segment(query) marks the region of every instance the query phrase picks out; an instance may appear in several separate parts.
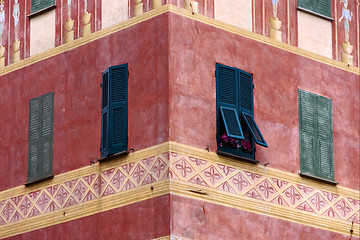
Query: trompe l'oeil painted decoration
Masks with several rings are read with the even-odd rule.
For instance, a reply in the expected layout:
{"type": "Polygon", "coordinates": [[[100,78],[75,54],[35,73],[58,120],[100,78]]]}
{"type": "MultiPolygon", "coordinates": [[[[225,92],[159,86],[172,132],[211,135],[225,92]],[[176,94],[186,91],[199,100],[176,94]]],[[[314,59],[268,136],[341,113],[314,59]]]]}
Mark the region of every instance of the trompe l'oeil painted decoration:
{"type": "Polygon", "coordinates": [[[20,12],[20,6],[18,0],[15,0],[14,2],[12,16],[14,20],[14,26],[15,40],[12,45],[12,51],[13,49],[12,56],[12,62],[15,63],[19,61],[20,61],[20,42],[18,38],[18,31],[20,12]]]}
{"type": "Polygon", "coordinates": [[[273,17],[270,18],[270,26],[271,26],[269,30],[269,37],[275,39],[279,41],[282,41],[282,32],[279,30],[281,26],[282,22],[278,19],[277,14],[278,7],[280,0],[272,0],[273,17]]]}
{"type": "Polygon", "coordinates": [[[5,51],[5,47],[3,45],[3,34],[5,22],[5,15],[4,2],[5,1],[1,0],[0,5],[0,68],[5,66],[5,59],[4,55],[5,51]]]}
{"type": "Polygon", "coordinates": [[[74,40],[74,31],[73,29],[74,25],[74,21],[75,20],[71,19],[71,0],[67,0],[68,18],[68,19],[65,23],[65,43],[68,43],[74,40]]]}
{"type": "Polygon", "coordinates": [[[343,15],[339,18],[339,22],[344,21],[345,41],[341,44],[343,51],[341,54],[341,61],[347,64],[352,65],[353,65],[353,57],[351,54],[353,50],[353,46],[350,43],[350,27],[349,29],[350,24],[353,14],[349,8],[349,5],[348,0],[340,0],[340,3],[343,3],[342,14],[343,15]]]}
{"type": "Polygon", "coordinates": [[[82,21],[83,25],[82,30],[82,36],[85,36],[90,34],[91,32],[91,22],[90,24],[91,17],[91,13],[88,13],[87,10],[87,0],[84,0],[84,13],[82,17],[82,21]]]}

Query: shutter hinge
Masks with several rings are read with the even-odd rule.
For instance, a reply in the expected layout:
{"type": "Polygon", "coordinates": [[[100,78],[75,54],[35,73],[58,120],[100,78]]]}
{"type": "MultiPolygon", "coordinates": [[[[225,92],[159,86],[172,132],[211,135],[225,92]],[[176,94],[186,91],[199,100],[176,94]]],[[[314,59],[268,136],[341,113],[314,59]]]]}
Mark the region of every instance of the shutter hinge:
{"type": "Polygon", "coordinates": [[[103,86],[102,82],[100,85],[101,89],[103,86]]]}
{"type": "Polygon", "coordinates": [[[255,87],[255,85],[253,83],[252,86],[253,90],[255,87]]]}

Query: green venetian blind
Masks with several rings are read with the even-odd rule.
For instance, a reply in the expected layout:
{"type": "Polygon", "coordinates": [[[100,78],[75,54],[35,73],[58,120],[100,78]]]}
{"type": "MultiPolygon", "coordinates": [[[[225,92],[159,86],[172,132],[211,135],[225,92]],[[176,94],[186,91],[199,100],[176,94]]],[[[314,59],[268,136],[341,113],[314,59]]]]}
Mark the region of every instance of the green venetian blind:
{"type": "Polygon", "coordinates": [[[128,64],[119,65],[111,67],[102,74],[102,122],[101,155],[103,157],[116,153],[127,151],[128,134],[128,64]]]}
{"type": "Polygon", "coordinates": [[[47,8],[51,6],[55,5],[55,0],[31,0],[31,13],[34,13],[47,8]]]}
{"type": "Polygon", "coordinates": [[[298,91],[299,109],[299,125],[300,147],[300,161],[301,173],[307,174],[330,180],[334,180],[333,151],[333,140],[332,117],[332,100],[303,90],[299,89],[298,91]]]}
{"type": "Polygon", "coordinates": [[[331,17],[331,0],[298,0],[298,7],[316,13],[329,17],[331,17]]]}
{"type": "Polygon", "coordinates": [[[53,143],[53,115],[54,97],[54,93],[52,92],[30,100],[29,103],[29,132],[28,155],[28,182],[30,182],[47,177],[52,175],[52,165],[53,143]]]}

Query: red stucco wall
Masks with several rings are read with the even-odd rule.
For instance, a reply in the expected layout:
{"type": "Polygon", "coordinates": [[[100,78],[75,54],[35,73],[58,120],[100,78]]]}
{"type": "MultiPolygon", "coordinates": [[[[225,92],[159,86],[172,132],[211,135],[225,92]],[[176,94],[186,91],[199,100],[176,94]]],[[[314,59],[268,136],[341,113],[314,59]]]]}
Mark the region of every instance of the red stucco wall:
{"type": "Polygon", "coordinates": [[[101,73],[110,66],[125,63],[129,63],[129,142],[129,147],[137,150],[168,141],[168,76],[167,14],[148,21],[137,25],[77,48],[10,73],[0,77],[0,88],[3,92],[0,96],[0,161],[2,166],[0,170],[0,191],[23,184],[27,179],[29,99],[54,91],[54,110],[53,171],[55,175],[90,164],[91,160],[99,159],[101,124],[101,73]]]}
{"type": "Polygon", "coordinates": [[[169,236],[170,232],[169,221],[170,223],[169,204],[169,195],[158,197],[126,206],[68,222],[29,232],[8,238],[8,240],[29,240],[42,239],[63,240],[67,239],[72,240],[95,239],[118,240],[125,240],[153,239],[164,236],[169,236]]]}
{"type": "MultiPolygon", "coordinates": [[[[308,240],[312,239],[323,240],[330,240],[349,239],[349,236],[312,227],[288,221],[270,217],[232,208],[194,199],[181,197],[176,195],[171,195],[171,219],[173,220],[171,224],[172,234],[190,239],[205,239],[209,240],[228,239],[235,239],[274,240],[279,239],[308,240]]],[[[352,237],[352,240],[358,240],[358,238],[352,237]]]]}
{"type": "Polygon", "coordinates": [[[55,92],[54,141],[54,154],[53,163],[55,175],[87,165],[99,157],[100,137],[100,93],[101,72],[110,66],[129,62],[129,147],[138,150],[170,140],[205,149],[209,143],[211,151],[216,151],[216,121],[215,62],[239,68],[253,74],[255,87],[254,92],[255,118],[269,146],[268,148],[257,147],[256,155],[261,164],[269,162],[272,167],[295,173],[299,171],[299,143],[297,89],[301,88],[331,98],[333,103],[335,180],[341,185],[355,189],[359,187],[359,100],[360,90],[359,75],[294,54],[172,13],[167,13],[77,48],[10,73],[0,77],[1,105],[0,130],[0,153],[2,166],[0,170],[0,191],[23,184],[26,180],[27,169],[28,113],[28,99],[53,91],[55,92]]]}
{"type": "Polygon", "coordinates": [[[253,74],[254,84],[254,101],[255,119],[269,146],[265,148],[258,146],[256,150],[256,158],[262,164],[270,162],[269,166],[294,173],[300,170],[299,153],[298,98],[298,88],[316,93],[332,99],[335,180],[341,185],[355,189],[359,189],[360,182],[359,177],[359,143],[360,121],[359,115],[360,95],[359,75],[282,50],[214,27],[172,14],[170,19],[173,26],[170,30],[170,134],[171,139],[175,141],[205,149],[209,143],[211,151],[216,151],[216,90],[215,67],[216,62],[226,65],[239,68],[253,74]]]}

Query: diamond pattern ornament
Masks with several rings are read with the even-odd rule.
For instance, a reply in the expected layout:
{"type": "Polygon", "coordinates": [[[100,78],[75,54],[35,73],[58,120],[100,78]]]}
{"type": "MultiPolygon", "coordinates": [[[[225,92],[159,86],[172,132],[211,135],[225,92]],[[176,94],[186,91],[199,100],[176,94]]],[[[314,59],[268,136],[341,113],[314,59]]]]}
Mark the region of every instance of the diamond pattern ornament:
{"type": "Polygon", "coordinates": [[[50,195],[51,196],[53,196],[57,190],[59,186],[57,185],[49,187],[46,189],[47,191],[50,195]]]}
{"type": "Polygon", "coordinates": [[[330,203],[331,203],[336,199],[340,196],[337,194],[332,193],[324,191],[322,191],[323,194],[330,203]]]}
{"type": "Polygon", "coordinates": [[[233,176],[234,177],[230,178],[230,182],[235,186],[235,190],[239,193],[242,193],[250,184],[244,176],[240,172],[233,176]]]}
{"type": "Polygon", "coordinates": [[[0,226],[6,224],[6,223],[2,218],[0,215],[0,226]]]}
{"type": "Polygon", "coordinates": [[[83,178],[88,185],[90,186],[93,182],[96,177],[97,174],[92,174],[84,177],[83,178]]]}
{"type": "Polygon", "coordinates": [[[167,169],[167,165],[163,160],[162,162],[161,158],[158,158],[153,166],[151,170],[152,175],[155,177],[159,179],[162,175],[167,169]]]}
{"type": "Polygon", "coordinates": [[[49,196],[47,195],[45,191],[43,191],[38,200],[36,203],[40,210],[43,212],[50,203],[51,200],[49,196]]]}
{"type": "Polygon", "coordinates": [[[319,192],[313,195],[313,196],[309,198],[309,202],[313,208],[314,208],[319,212],[321,211],[328,206],[328,204],[324,198],[323,198],[319,192]]]}
{"type": "Polygon", "coordinates": [[[68,200],[66,202],[64,206],[65,207],[67,207],[78,204],[78,203],[71,195],[68,200]]]}
{"type": "Polygon", "coordinates": [[[281,189],[289,183],[286,181],[275,178],[271,178],[274,183],[276,184],[279,189],[281,189]]]}
{"type": "Polygon", "coordinates": [[[154,157],[150,157],[142,160],[143,165],[144,165],[147,170],[150,168],[154,161],[155,157],[153,156],[154,157]]]}
{"type": "Polygon", "coordinates": [[[80,180],[75,188],[74,187],[73,194],[74,197],[79,203],[85,195],[87,190],[87,188],[83,182],[81,181],[80,180]]]}
{"type": "Polygon", "coordinates": [[[56,202],[61,206],[63,206],[69,194],[69,192],[62,186],[61,186],[55,197],[56,202]]]}
{"type": "Polygon", "coordinates": [[[314,189],[303,185],[297,184],[298,187],[302,192],[304,196],[308,195],[314,191],[314,189]]]}
{"type": "Polygon", "coordinates": [[[143,179],[145,176],[146,171],[139,163],[135,168],[131,176],[132,179],[135,184],[140,185],[140,183],[143,179]]]}
{"type": "Polygon", "coordinates": [[[107,184],[107,182],[100,176],[98,176],[98,177],[95,181],[92,188],[95,191],[93,192],[99,195],[97,196],[100,196],[102,192],[105,188],[107,184]]]}
{"type": "Polygon", "coordinates": [[[202,171],[202,175],[204,176],[204,179],[206,179],[208,184],[211,185],[218,185],[218,184],[223,178],[223,177],[213,165],[209,166],[209,167],[202,171]]]}
{"type": "Polygon", "coordinates": [[[103,194],[102,195],[102,196],[106,196],[111,195],[115,193],[114,189],[109,185],[108,185],[105,190],[103,194]]]}
{"type": "Polygon", "coordinates": [[[185,158],[181,158],[180,160],[174,163],[174,166],[173,171],[177,173],[177,176],[182,177],[183,179],[187,178],[194,173],[195,173],[195,171],[191,166],[186,160],[185,158]]]}
{"type": "Polygon", "coordinates": [[[156,182],[156,179],[152,177],[152,176],[151,174],[147,174],[147,175],[144,179],[144,180],[141,185],[143,185],[152,184],[152,183],[156,182]]]}
{"type": "Polygon", "coordinates": [[[343,199],[341,199],[341,200],[337,202],[334,206],[335,206],[337,211],[342,218],[345,219],[349,214],[352,210],[348,203],[343,199]]]}
{"type": "Polygon", "coordinates": [[[269,179],[266,179],[259,184],[256,187],[261,194],[261,195],[265,197],[265,199],[273,198],[274,196],[275,194],[276,196],[277,191],[274,187],[268,180],[269,179]]]}
{"type": "Polygon", "coordinates": [[[359,224],[360,222],[359,216],[355,213],[355,214],[350,217],[347,221],[354,222],[355,224],[359,224]]]}
{"type": "Polygon", "coordinates": [[[76,184],[78,180],[79,179],[75,179],[67,182],[65,182],[65,184],[68,188],[71,192],[72,191],[76,184]]]}
{"type": "Polygon", "coordinates": [[[26,216],[30,210],[33,205],[31,201],[30,201],[28,197],[25,197],[21,204],[20,204],[19,208],[23,216],[26,216]]]}
{"type": "Polygon", "coordinates": [[[22,194],[21,196],[19,196],[11,198],[11,200],[14,204],[14,206],[18,206],[18,205],[22,199],[23,198],[22,194]]]}
{"type": "Polygon", "coordinates": [[[135,164],[135,162],[133,162],[122,166],[122,168],[127,174],[131,174],[130,173],[133,168],[135,164]]]}
{"type": "Polygon", "coordinates": [[[125,175],[119,170],[117,170],[113,177],[111,181],[110,181],[113,186],[114,186],[117,191],[119,191],[121,187],[124,183],[126,179],[125,175]]]}
{"type": "Polygon", "coordinates": [[[14,213],[15,211],[15,209],[13,205],[8,201],[4,208],[3,207],[3,211],[1,213],[2,218],[6,221],[9,221],[14,213]]]}
{"type": "Polygon", "coordinates": [[[292,205],[298,205],[296,204],[302,200],[300,199],[303,199],[302,195],[298,192],[294,186],[291,186],[288,188],[283,192],[284,196],[288,203],[290,203],[292,205]]]}
{"type": "Polygon", "coordinates": [[[255,173],[247,171],[245,171],[246,176],[248,176],[249,181],[252,181],[250,182],[256,183],[262,176],[262,175],[255,173]]]}
{"type": "Polygon", "coordinates": [[[39,195],[41,191],[42,190],[39,190],[29,193],[30,198],[34,201],[36,200],[39,195]]]}

